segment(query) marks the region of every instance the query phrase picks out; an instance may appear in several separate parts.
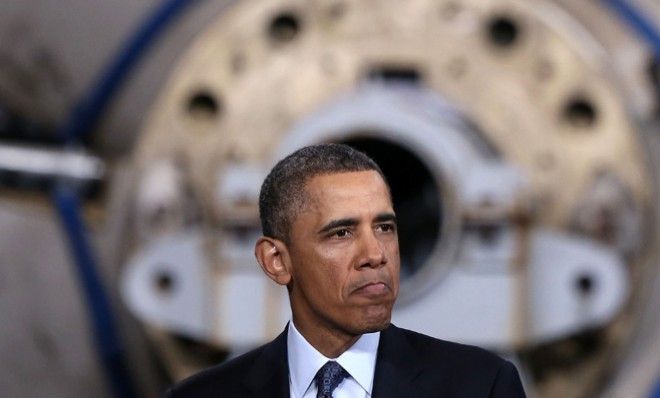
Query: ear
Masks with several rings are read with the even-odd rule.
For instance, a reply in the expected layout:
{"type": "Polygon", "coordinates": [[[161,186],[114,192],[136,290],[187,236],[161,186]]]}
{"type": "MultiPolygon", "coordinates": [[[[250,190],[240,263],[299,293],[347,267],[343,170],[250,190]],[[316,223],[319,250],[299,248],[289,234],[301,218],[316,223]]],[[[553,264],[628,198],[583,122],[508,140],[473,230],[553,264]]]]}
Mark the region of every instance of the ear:
{"type": "Polygon", "coordinates": [[[263,271],[267,276],[280,285],[288,285],[291,279],[291,274],[289,269],[288,258],[288,254],[286,246],[283,241],[267,237],[261,237],[257,242],[255,246],[255,256],[263,271]]]}

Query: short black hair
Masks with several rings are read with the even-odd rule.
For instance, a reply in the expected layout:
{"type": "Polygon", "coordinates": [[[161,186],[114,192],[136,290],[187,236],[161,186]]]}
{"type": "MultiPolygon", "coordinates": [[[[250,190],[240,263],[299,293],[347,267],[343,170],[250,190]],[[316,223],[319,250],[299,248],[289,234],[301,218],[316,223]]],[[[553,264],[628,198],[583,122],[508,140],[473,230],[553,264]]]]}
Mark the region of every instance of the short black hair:
{"type": "Polygon", "coordinates": [[[309,179],[320,175],[347,172],[368,171],[372,170],[378,172],[387,186],[386,180],[379,166],[369,157],[364,153],[344,144],[327,143],[303,147],[294,152],[278,162],[273,168],[265,179],[261,187],[259,199],[259,210],[263,235],[289,243],[289,236],[291,225],[299,211],[304,208],[307,197],[305,190],[305,185],[309,179]]]}

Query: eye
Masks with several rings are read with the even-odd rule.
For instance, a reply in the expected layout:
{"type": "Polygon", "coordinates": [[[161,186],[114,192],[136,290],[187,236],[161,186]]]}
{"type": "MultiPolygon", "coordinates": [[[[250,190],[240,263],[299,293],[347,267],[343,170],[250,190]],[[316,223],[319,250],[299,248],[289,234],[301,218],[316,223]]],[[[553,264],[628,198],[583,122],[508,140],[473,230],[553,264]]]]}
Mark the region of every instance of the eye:
{"type": "Polygon", "coordinates": [[[344,238],[349,236],[351,232],[350,230],[343,228],[345,229],[340,229],[336,230],[331,233],[331,237],[344,238]]]}
{"type": "Polygon", "coordinates": [[[391,223],[381,223],[383,224],[378,224],[376,227],[377,230],[384,233],[390,233],[395,231],[395,224],[391,223]]]}

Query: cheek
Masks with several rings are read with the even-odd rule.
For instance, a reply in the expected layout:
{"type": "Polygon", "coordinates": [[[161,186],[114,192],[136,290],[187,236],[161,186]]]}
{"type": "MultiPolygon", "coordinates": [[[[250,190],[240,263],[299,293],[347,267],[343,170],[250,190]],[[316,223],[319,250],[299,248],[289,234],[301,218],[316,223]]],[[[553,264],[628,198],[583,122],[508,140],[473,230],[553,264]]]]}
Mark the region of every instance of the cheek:
{"type": "Polygon", "coordinates": [[[349,285],[354,256],[350,246],[342,247],[329,247],[318,251],[318,265],[324,279],[325,293],[341,299],[345,296],[345,288],[349,285]]]}
{"type": "Polygon", "coordinates": [[[394,264],[398,267],[400,259],[400,254],[398,240],[391,240],[393,241],[384,242],[383,246],[387,257],[388,261],[394,264]]]}
{"type": "Polygon", "coordinates": [[[345,285],[349,276],[350,260],[350,251],[345,248],[320,248],[317,250],[312,250],[300,255],[301,260],[293,277],[303,285],[310,295],[328,297],[341,297],[345,285]]]}
{"type": "Polygon", "coordinates": [[[338,274],[350,269],[354,259],[354,251],[352,245],[348,244],[344,245],[328,245],[321,248],[316,252],[316,256],[319,262],[329,273],[338,274]]]}

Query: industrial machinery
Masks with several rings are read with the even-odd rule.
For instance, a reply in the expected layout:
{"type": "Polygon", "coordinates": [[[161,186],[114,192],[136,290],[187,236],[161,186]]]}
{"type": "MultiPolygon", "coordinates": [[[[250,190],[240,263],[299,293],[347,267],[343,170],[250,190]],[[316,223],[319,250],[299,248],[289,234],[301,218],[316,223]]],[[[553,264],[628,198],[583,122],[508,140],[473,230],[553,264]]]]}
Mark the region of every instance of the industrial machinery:
{"type": "MultiPolygon", "coordinates": [[[[402,285],[392,322],[430,335],[494,349],[517,364],[531,397],[646,397],[652,395],[660,373],[660,282],[659,267],[660,97],[660,6],[650,1],[484,0],[347,1],[337,0],[247,0],[194,5],[181,19],[197,29],[187,42],[162,40],[160,47],[180,50],[169,58],[172,69],[132,80],[87,144],[88,152],[68,149],[53,153],[13,144],[0,148],[0,165],[14,174],[0,178],[8,187],[4,206],[15,206],[27,195],[37,208],[44,205],[38,195],[24,193],[32,185],[58,191],[58,179],[75,180],[75,193],[90,193],[85,220],[95,231],[95,248],[134,363],[149,364],[136,376],[144,384],[158,384],[156,379],[174,380],[263,343],[280,332],[290,317],[286,291],[263,276],[253,257],[253,245],[260,232],[257,203],[260,183],[276,161],[301,146],[323,142],[343,142],[365,151],[380,164],[391,186],[401,239],[402,285]],[[112,141],[121,115],[132,115],[135,133],[121,133],[124,142],[112,141]],[[142,86],[158,94],[139,105],[132,99],[142,86]]],[[[37,99],[55,107],[47,97],[23,98],[21,90],[0,91],[20,116],[47,124],[47,117],[28,110],[37,99]]],[[[85,241],[80,239],[76,259],[85,265],[85,241]]],[[[66,223],[65,231],[75,236],[76,224],[66,223]]],[[[88,120],[79,116],[73,129],[88,120]]]]}

